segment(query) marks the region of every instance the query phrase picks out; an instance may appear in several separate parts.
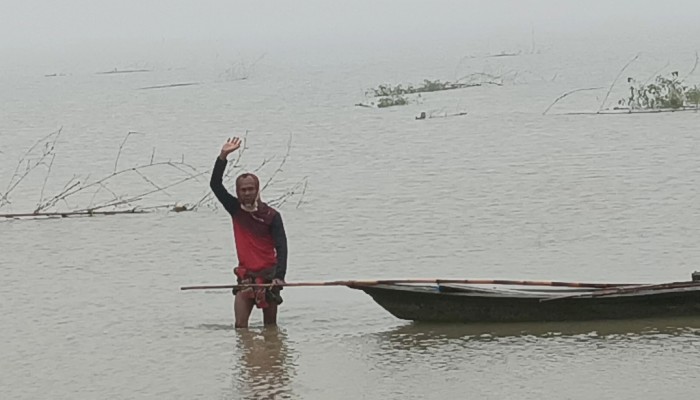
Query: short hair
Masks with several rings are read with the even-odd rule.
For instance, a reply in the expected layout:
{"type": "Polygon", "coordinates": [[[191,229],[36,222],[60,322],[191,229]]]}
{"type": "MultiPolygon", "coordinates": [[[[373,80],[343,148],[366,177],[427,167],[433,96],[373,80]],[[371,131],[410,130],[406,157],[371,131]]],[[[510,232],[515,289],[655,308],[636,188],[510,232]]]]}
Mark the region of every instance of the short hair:
{"type": "Polygon", "coordinates": [[[255,183],[256,189],[259,189],[259,181],[258,177],[254,174],[250,173],[243,173],[237,177],[235,182],[236,186],[236,187],[240,186],[241,181],[246,178],[253,178],[253,179],[255,183]]]}

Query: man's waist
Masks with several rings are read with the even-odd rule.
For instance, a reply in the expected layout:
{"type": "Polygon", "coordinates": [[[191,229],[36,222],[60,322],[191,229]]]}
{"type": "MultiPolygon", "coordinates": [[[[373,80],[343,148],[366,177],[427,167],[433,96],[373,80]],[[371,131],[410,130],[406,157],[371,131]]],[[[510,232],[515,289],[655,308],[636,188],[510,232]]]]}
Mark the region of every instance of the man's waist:
{"type": "Polygon", "coordinates": [[[241,279],[248,278],[256,278],[273,279],[276,269],[276,265],[270,266],[255,267],[240,265],[234,269],[234,273],[241,279]]]}
{"type": "Polygon", "coordinates": [[[238,266],[255,271],[262,270],[268,268],[272,268],[276,266],[278,262],[278,259],[275,253],[267,254],[254,254],[254,255],[242,253],[238,252],[238,266]]]}

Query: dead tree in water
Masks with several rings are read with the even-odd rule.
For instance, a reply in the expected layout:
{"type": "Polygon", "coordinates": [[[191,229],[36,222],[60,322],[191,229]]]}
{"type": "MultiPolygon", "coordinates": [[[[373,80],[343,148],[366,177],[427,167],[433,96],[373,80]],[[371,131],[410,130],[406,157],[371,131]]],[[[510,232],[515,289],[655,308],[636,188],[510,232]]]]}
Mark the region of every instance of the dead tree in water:
{"type": "MultiPolygon", "coordinates": [[[[17,202],[24,211],[0,213],[0,218],[89,216],[104,215],[140,214],[162,209],[175,212],[190,211],[206,206],[215,206],[216,202],[209,189],[208,180],[201,177],[211,174],[211,168],[199,169],[185,162],[184,155],[178,160],[155,161],[155,147],[149,161],[135,166],[120,167],[119,163],[125,145],[129,138],[140,133],[131,131],[127,133],[119,146],[112,171],[105,175],[96,179],[73,175],[62,188],[52,195],[45,195],[47,186],[57,154],[55,145],[64,130],[60,129],[43,137],[33,144],[21,157],[5,190],[0,193],[0,211],[16,204],[14,196],[20,187],[27,182],[28,177],[44,168],[43,184],[39,190],[39,199],[34,206],[28,207],[26,197],[17,202]],[[197,202],[167,201],[155,197],[162,195],[173,198],[170,190],[196,181],[198,187],[206,186],[206,193],[197,202]],[[134,188],[134,178],[147,186],[129,195],[115,183],[119,179],[131,179],[129,187],[134,188]],[[169,177],[165,183],[159,183],[165,176],[169,177]]],[[[302,201],[307,185],[307,178],[305,177],[270,202],[279,206],[295,196],[300,196],[298,206],[302,201]]],[[[261,190],[268,188],[274,184],[276,175],[280,172],[291,150],[291,136],[286,155],[261,190]]],[[[228,169],[227,175],[242,169],[243,148],[238,157],[228,169]]],[[[256,170],[265,166],[270,160],[265,160],[256,170]]]]}

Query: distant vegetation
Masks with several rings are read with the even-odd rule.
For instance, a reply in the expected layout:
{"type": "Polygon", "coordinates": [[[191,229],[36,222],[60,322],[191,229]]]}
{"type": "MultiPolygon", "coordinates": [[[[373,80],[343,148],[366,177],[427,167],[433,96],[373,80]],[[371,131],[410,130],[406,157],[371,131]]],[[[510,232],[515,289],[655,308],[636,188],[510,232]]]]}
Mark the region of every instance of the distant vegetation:
{"type": "MultiPolygon", "coordinates": [[[[629,95],[619,99],[615,107],[606,107],[607,101],[617,82],[627,68],[640,57],[639,53],[623,67],[612,82],[597,111],[593,112],[576,112],[567,114],[616,114],[673,112],[682,111],[700,111],[700,85],[696,84],[691,86],[685,82],[696,70],[700,62],[700,55],[696,53],[694,66],[683,78],[679,77],[679,71],[672,71],[668,77],[657,73],[642,83],[631,77],[627,78],[629,95]]],[[[543,115],[547,113],[553,106],[563,99],[575,93],[605,89],[602,87],[590,87],[571,90],[559,96],[544,110],[543,115]]]]}
{"type": "Polygon", "coordinates": [[[411,101],[408,96],[416,94],[419,96],[423,93],[435,92],[481,86],[487,84],[502,86],[502,77],[494,76],[482,73],[468,75],[455,82],[425,79],[420,86],[406,85],[399,84],[394,86],[389,84],[384,84],[380,85],[376,88],[370,89],[365,92],[365,96],[379,98],[376,102],[372,101],[368,103],[359,103],[355,106],[384,108],[409,104],[411,101]]]}
{"type": "Polygon", "coordinates": [[[460,83],[442,82],[439,80],[431,81],[426,79],[421,86],[415,87],[411,85],[404,87],[400,84],[396,86],[388,85],[380,85],[375,89],[371,89],[365,93],[376,97],[389,96],[399,96],[409,94],[431,92],[457,89],[475,86],[479,86],[482,84],[472,83],[469,84],[465,83],[460,83]]]}
{"type": "Polygon", "coordinates": [[[405,97],[401,95],[393,95],[390,97],[384,97],[379,100],[377,104],[377,108],[384,108],[393,106],[404,105],[408,104],[409,100],[405,97]]]}
{"type": "Polygon", "coordinates": [[[639,84],[634,78],[628,78],[628,83],[630,83],[630,96],[619,100],[618,105],[628,107],[633,110],[638,109],[644,110],[661,109],[679,109],[693,106],[697,108],[700,104],[700,88],[696,85],[692,87],[686,86],[678,76],[678,72],[672,72],[670,77],[666,77],[658,75],[653,83],[647,84],[639,84]]]}

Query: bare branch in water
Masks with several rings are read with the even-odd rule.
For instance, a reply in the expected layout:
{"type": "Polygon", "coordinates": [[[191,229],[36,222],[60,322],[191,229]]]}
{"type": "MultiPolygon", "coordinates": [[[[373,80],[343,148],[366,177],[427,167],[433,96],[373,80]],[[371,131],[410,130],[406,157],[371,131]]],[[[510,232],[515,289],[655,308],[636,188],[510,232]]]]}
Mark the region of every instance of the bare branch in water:
{"type": "Polygon", "coordinates": [[[458,79],[457,82],[463,81],[468,79],[473,82],[477,78],[482,78],[476,83],[470,84],[474,86],[479,86],[483,84],[491,84],[499,86],[503,86],[503,75],[498,76],[482,72],[477,72],[479,73],[474,73],[466,75],[458,79]]]}
{"type": "Polygon", "coordinates": [[[155,187],[156,189],[161,190],[165,193],[169,195],[171,195],[168,193],[160,187],[154,182],[147,177],[142,173],[139,170],[135,169],[134,172],[140,176],[148,183],[155,187]]]}
{"type": "Polygon", "coordinates": [[[308,186],[308,180],[305,179],[304,186],[298,202],[297,203],[296,208],[298,209],[300,206],[302,202],[308,186]]]}
{"type": "MultiPolygon", "coordinates": [[[[8,196],[32,171],[41,166],[48,166],[48,172],[42,184],[39,201],[33,211],[16,214],[2,214],[2,216],[51,216],[112,214],[126,212],[123,208],[129,207],[131,211],[170,207],[170,211],[177,212],[194,210],[206,201],[212,199],[213,195],[210,191],[194,205],[180,202],[164,205],[155,205],[146,207],[142,205],[149,196],[161,192],[172,197],[167,189],[192,181],[199,181],[203,175],[211,173],[209,169],[202,171],[184,162],[185,158],[182,153],[180,161],[170,161],[154,162],[155,147],[147,164],[119,169],[119,162],[129,136],[139,132],[129,132],[121,142],[112,172],[91,182],[88,174],[85,180],[74,174],[57,194],[45,199],[46,190],[56,156],[55,145],[59,132],[54,132],[34,144],[18,164],[15,175],[8,186],[9,190],[3,194],[1,205],[9,202],[8,196]],[[116,184],[109,184],[120,176],[133,175],[153,188],[136,195],[125,195],[114,189],[116,184]],[[151,171],[161,167],[172,168],[185,176],[162,184],[152,177],[151,171]],[[71,205],[79,194],[87,194],[89,201],[87,206],[71,205]],[[111,196],[98,202],[101,192],[108,192],[111,196]],[[51,211],[60,203],[65,205],[67,210],[51,211]],[[48,138],[50,142],[44,143],[40,156],[33,155],[48,138]],[[114,211],[102,211],[110,208],[114,211]]],[[[284,165],[290,153],[292,136],[290,135],[287,151],[276,170],[261,189],[269,188],[284,165]]],[[[291,196],[305,192],[305,180],[291,187],[279,200],[281,205],[291,196]]],[[[242,157],[247,147],[242,147],[234,163],[225,174],[230,176],[240,170],[242,157]]],[[[274,157],[263,161],[259,169],[268,164],[274,157]]]]}
{"type": "Polygon", "coordinates": [[[190,82],[188,83],[182,83],[170,84],[153,86],[143,87],[139,88],[139,90],[146,90],[157,89],[170,88],[177,87],[190,86],[199,85],[202,83],[194,82],[190,82]]]}
{"type": "Polygon", "coordinates": [[[19,213],[5,214],[0,214],[0,218],[15,218],[30,217],[34,218],[43,217],[58,217],[63,218],[73,216],[83,216],[106,215],[135,214],[139,214],[147,212],[135,208],[127,210],[103,211],[92,211],[88,210],[78,211],[56,212],[19,213]]]}
{"type": "Polygon", "coordinates": [[[268,204],[274,207],[280,207],[286,203],[291,197],[297,194],[300,194],[300,198],[297,204],[297,209],[302,201],[307,188],[308,182],[308,177],[304,177],[283,194],[280,196],[270,201],[268,204]]]}
{"type": "Polygon", "coordinates": [[[181,164],[176,163],[168,162],[168,165],[182,172],[187,175],[192,176],[193,176],[195,180],[199,181],[199,177],[201,176],[196,169],[192,166],[188,164],[184,163],[179,163],[181,164]],[[191,168],[191,172],[184,169],[183,167],[191,168]]]}
{"type": "Polygon", "coordinates": [[[543,115],[545,115],[557,102],[570,95],[579,92],[584,91],[599,90],[604,88],[602,87],[594,87],[592,88],[585,88],[573,90],[565,93],[561,95],[552,103],[546,108],[542,114],[543,115]]]}
{"type": "MultiPolygon", "coordinates": [[[[150,164],[146,164],[134,167],[124,169],[115,172],[107,176],[89,184],[80,187],[63,195],[62,198],[66,198],[94,186],[103,184],[105,182],[117,176],[130,172],[134,172],[137,174],[142,175],[139,171],[159,166],[171,166],[175,163],[169,161],[150,164]]],[[[192,175],[187,179],[192,179],[202,175],[204,173],[200,173],[197,175],[192,175]]],[[[162,190],[164,188],[158,188],[158,190],[162,190]]]]}
{"type": "Polygon", "coordinates": [[[106,190],[111,194],[112,194],[115,200],[119,200],[119,195],[108,187],[106,184],[102,183],[101,185],[100,183],[100,187],[106,190]]]}
{"type": "Polygon", "coordinates": [[[243,146],[239,151],[238,156],[235,161],[233,165],[236,166],[240,166],[240,162],[246,149],[248,148],[247,144],[247,140],[249,132],[249,130],[246,130],[243,139],[243,146]]]}
{"type": "MultiPolygon", "coordinates": [[[[42,202],[46,185],[51,172],[52,167],[55,159],[56,153],[55,155],[55,151],[52,155],[50,164],[49,164],[48,168],[40,194],[40,198],[37,207],[39,207],[42,202]]],[[[56,143],[60,135],[56,135],[54,138],[53,142],[51,145],[51,150],[55,149],[56,143]]]]}
{"type": "Polygon", "coordinates": [[[38,206],[35,212],[40,211],[52,206],[61,200],[65,200],[64,194],[79,185],[80,185],[80,181],[78,181],[73,184],[64,189],[64,190],[50,199],[44,203],[38,206]]]}
{"type": "Polygon", "coordinates": [[[684,81],[695,72],[696,68],[697,68],[700,61],[700,59],[697,51],[696,50],[695,57],[695,62],[693,67],[690,71],[682,80],[683,81],[684,81]]]}
{"type": "Polygon", "coordinates": [[[606,102],[616,83],[619,78],[622,74],[629,66],[630,65],[639,58],[640,54],[638,53],[635,57],[630,60],[618,73],[618,74],[615,78],[611,84],[609,89],[600,106],[598,112],[602,111],[606,102]]]}
{"type": "Polygon", "coordinates": [[[285,164],[289,155],[291,150],[292,134],[290,133],[287,146],[287,150],[282,160],[277,169],[273,172],[264,185],[260,190],[260,191],[264,191],[272,182],[277,174],[282,171],[282,168],[285,164]]]}
{"type": "Polygon", "coordinates": [[[273,160],[274,160],[275,156],[272,156],[272,157],[268,159],[264,159],[260,165],[253,170],[254,173],[256,173],[261,170],[264,166],[273,160]]]}
{"type": "Polygon", "coordinates": [[[671,64],[668,62],[661,68],[660,68],[645,81],[643,85],[645,86],[652,80],[662,71],[671,64]]]}
{"type": "Polygon", "coordinates": [[[36,168],[41,165],[45,165],[43,162],[48,156],[53,154],[55,147],[55,145],[62,131],[62,128],[43,137],[37,141],[25,152],[24,156],[20,159],[7,187],[4,194],[0,198],[0,207],[10,203],[9,198],[12,191],[36,168]],[[44,148],[41,156],[38,161],[32,164],[31,160],[27,159],[34,149],[41,143],[44,143],[44,148]],[[20,175],[20,167],[25,164],[25,171],[20,175]],[[46,141],[52,138],[53,136],[53,141],[50,143],[46,141]]]}
{"type": "Polygon", "coordinates": [[[55,158],[56,154],[54,153],[51,158],[51,162],[50,163],[41,189],[39,201],[37,204],[37,208],[34,212],[38,211],[40,206],[41,206],[43,199],[45,187],[49,177],[55,158]]]}
{"type": "Polygon", "coordinates": [[[114,200],[120,200],[118,195],[113,191],[109,188],[108,188],[106,184],[103,183],[99,185],[99,186],[95,191],[89,203],[89,207],[92,207],[92,205],[97,194],[103,189],[107,191],[114,196],[114,200]]]}
{"type": "Polygon", "coordinates": [[[72,180],[76,180],[78,177],[77,175],[73,175],[69,181],[64,185],[63,189],[65,189],[74,181],[72,180]]]}
{"type": "MultiPolygon", "coordinates": [[[[94,207],[78,210],[79,211],[97,210],[101,209],[120,205],[126,203],[134,202],[140,200],[144,197],[161,191],[164,191],[170,188],[181,184],[195,178],[195,175],[190,177],[184,178],[176,182],[154,190],[148,191],[132,197],[114,202],[111,202],[94,207]]],[[[204,174],[208,173],[208,171],[203,172],[199,173],[200,176],[204,174]]]]}
{"type": "Polygon", "coordinates": [[[560,114],[563,115],[619,115],[642,114],[671,113],[684,112],[698,112],[698,108],[694,107],[682,107],[684,108],[672,109],[650,109],[636,110],[628,109],[620,109],[606,110],[594,112],[571,112],[560,114]]]}
{"type": "Polygon", "coordinates": [[[146,72],[150,72],[150,70],[146,69],[139,69],[123,70],[119,70],[115,67],[113,70],[101,72],[97,72],[97,74],[120,74],[135,73],[146,72]]]}
{"type": "MultiPolygon", "coordinates": [[[[80,181],[76,175],[73,175],[69,181],[65,184],[61,192],[50,199],[38,205],[34,212],[39,212],[43,210],[56,204],[59,200],[58,198],[67,191],[80,184],[80,181]]],[[[63,201],[67,204],[65,200],[63,201]]]]}
{"type": "Polygon", "coordinates": [[[117,168],[117,166],[123,147],[128,139],[132,134],[139,134],[138,132],[130,131],[129,131],[122,142],[119,147],[118,153],[115,160],[114,168],[113,172],[116,172],[117,168]]]}

